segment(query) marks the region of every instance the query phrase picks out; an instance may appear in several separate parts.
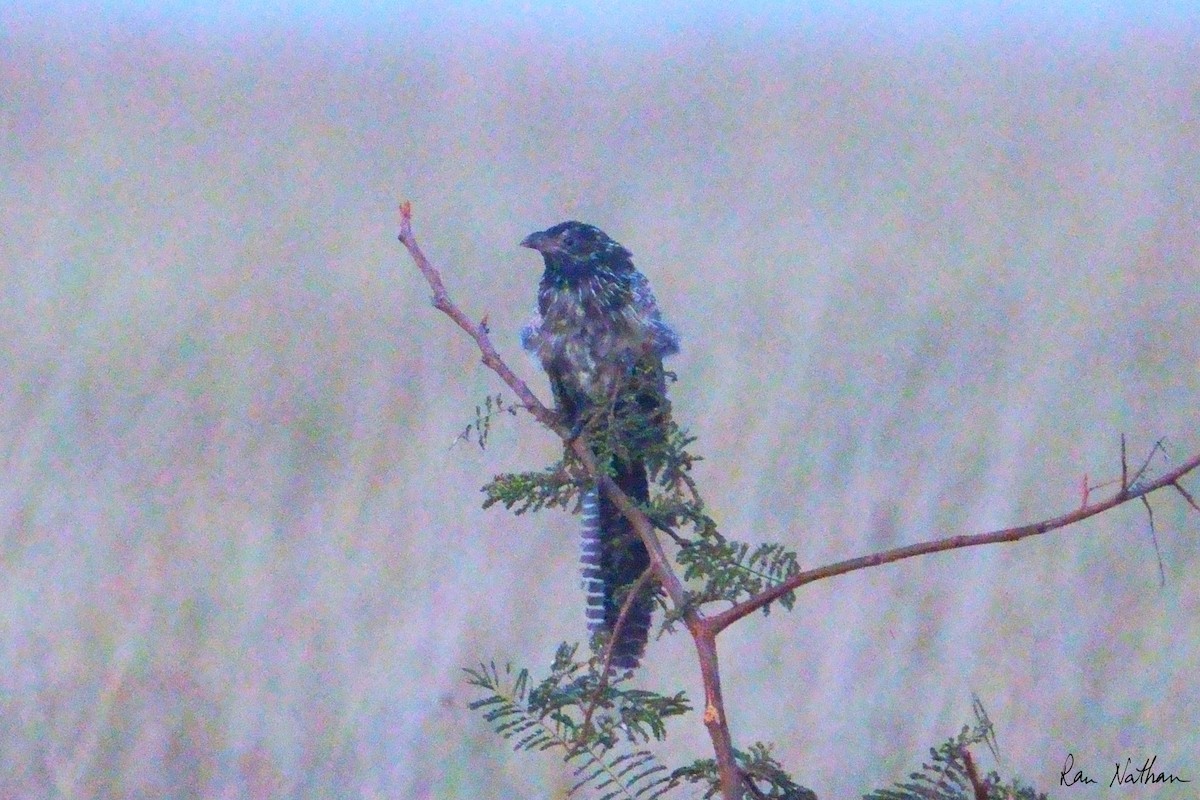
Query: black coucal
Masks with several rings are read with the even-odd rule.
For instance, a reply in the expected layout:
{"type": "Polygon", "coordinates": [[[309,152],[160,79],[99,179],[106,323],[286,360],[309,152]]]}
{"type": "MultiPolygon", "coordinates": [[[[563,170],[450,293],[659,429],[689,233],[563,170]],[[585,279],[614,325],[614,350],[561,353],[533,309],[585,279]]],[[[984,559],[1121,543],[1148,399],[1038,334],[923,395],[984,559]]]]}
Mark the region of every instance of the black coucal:
{"type": "MultiPolygon", "coordinates": [[[[663,320],[647,279],[633,265],[630,252],[594,226],[569,220],[527,237],[520,244],[541,252],[545,267],[538,293],[538,315],[521,331],[522,346],[538,358],[548,374],[558,413],[576,432],[584,428],[592,411],[611,408],[620,428],[621,419],[631,420],[631,433],[612,450],[611,473],[616,484],[635,502],[644,503],[649,499],[647,466],[639,450],[664,437],[670,408],[666,399],[663,358],[678,351],[678,336],[663,320]]],[[[621,610],[621,590],[637,580],[650,563],[647,548],[620,511],[594,485],[583,497],[582,563],[589,629],[611,633],[621,610]]],[[[612,667],[629,671],[637,666],[646,646],[653,607],[653,589],[645,588],[635,600],[612,648],[612,667]]]]}

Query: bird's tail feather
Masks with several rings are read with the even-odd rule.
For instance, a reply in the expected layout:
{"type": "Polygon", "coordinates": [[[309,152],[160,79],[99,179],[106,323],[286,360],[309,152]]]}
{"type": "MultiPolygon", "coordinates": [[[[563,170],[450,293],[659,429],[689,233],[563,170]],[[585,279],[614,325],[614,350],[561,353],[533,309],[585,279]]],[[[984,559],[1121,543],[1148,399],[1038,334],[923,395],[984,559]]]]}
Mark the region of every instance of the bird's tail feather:
{"type": "Polygon", "coordinates": [[[583,524],[581,534],[581,569],[586,597],[586,614],[589,630],[595,631],[603,627],[604,616],[605,579],[603,538],[600,520],[600,492],[598,487],[592,486],[585,494],[582,501],[582,512],[583,524]]]}
{"type": "MultiPolygon", "coordinates": [[[[583,497],[582,564],[583,585],[587,595],[587,618],[590,631],[613,632],[622,606],[623,589],[636,581],[650,564],[649,554],[644,544],[622,513],[593,486],[583,497]]],[[[647,644],[653,606],[653,590],[645,586],[633,602],[616,640],[611,643],[613,650],[612,667],[619,670],[631,670],[637,667],[647,644]]],[[[649,498],[645,464],[617,461],[614,477],[617,485],[635,501],[644,502],[649,498]]]]}

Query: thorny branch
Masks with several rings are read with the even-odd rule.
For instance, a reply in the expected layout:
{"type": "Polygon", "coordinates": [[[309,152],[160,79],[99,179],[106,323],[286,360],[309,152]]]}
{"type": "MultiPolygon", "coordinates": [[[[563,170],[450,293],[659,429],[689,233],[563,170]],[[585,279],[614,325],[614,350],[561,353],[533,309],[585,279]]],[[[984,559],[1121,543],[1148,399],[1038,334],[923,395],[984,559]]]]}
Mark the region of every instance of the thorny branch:
{"type": "Polygon", "coordinates": [[[438,271],[433,266],[418,245],[412,233],[411,224],[411,203],[405,200],[400,206],[401,230],[398,237],[433,291],[432,305],[448,316],[475,341],[481,352],[483,364],[498,374],[520,399],[523,406],[540,422],[561,435],[564,431],[556,415],[539,400],[528,387],[507,365],[501,358],[490,341],[486,317],[478,323],[472,322],[451,300],[438,271]]]}
{"type": "MultiPolygon", "coordinates": [[[[1146,496],[1167,486],[1175,487],[1195,506],[1189,495],[1178,484],[1179,479],[1200,467],[1200,454],[1155,480],[1144,483],[1135,480],[1133,486],[1121,489],[1108,499],[1047,520],[1001,530],[971,535],[954,536],[901,547],[839,562],[796,574],[779,584],[708,619],[708,623],[719,631],[763,606],[804,585],[828,578],[871,567],[948,550],[998,543],[1013,542],[1069,526],[1131,501],[1139,499],[1148,504],[1146,496]]],[[[1145,471],[1145,464],[1138,472],[1139,477],[1145,471]]]]}
{"type": "Polygon", "coordinates": [[[1169,485],[1179,492],[1191,507],[1200,512],[1200,506],[1178,481],[1200,466],[1200,454],[1151,482],[1140,482],[1155,452],[1161,448],[1161,441],[1130,481],[1122,435],[1120,489],[1107,500],[1088,506],[1089,489],[1085,475],[1082,507],[1052,519],[992,532],[943,538],[858,557],[800,573],[716,615],[706,616],[686,601],[685,588],[672,567],[648,517],[599,468],[583,436],[573,436],[557,417],[502,360],[490,339],[486,319],[474,324],[451,300],[439,274],[418,246],[411,227],[411,204],[405,200],[400,206],[400,232],[398,237],[433,291],[433,306],[447,315],[474,340],[482,355],[482,362],[506,383],[535,418],[559,435],[581,462],[587,475],[598,482],[603,492],[624,515],[647,546],[651,560],[650,570],[639,579],[639,583],[652,573],[682,616],[696,647],[705,694],[704,720],[714,747],[724,800],[739,800],[746,789],[735,758],[722,697],[716,642],[717,635],[731,624],[804,585],[835,576],[919,556],[961,548],[1015,541],[1067,527],[1135,499],[1147,504],[1146,496],[1169,485]]]}

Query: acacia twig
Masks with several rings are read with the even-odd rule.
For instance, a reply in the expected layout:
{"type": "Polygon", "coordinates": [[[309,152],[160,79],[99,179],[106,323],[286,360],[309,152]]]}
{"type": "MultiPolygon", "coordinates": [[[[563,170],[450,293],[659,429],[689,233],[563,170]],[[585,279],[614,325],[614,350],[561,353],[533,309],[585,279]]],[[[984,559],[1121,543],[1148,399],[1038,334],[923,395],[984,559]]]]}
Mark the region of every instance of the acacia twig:
{"type": "Polygon", "coordinates": [[[475,341],[482,354],[482,362],[499,375],[504,382],[516,393],[524,407],[538,420],[557,433],[565,433],[558,416],[542,403],[529,388],[507,365],[499,355],[490,339],[486,317],[479,323],[472,322],[451,300],[438,271],[430,262],[418,245],[412,231],[411,223],[412,211],[410,202],[405,201],[400,204],[400,232],[397,239],[405,246],[416,265],[433,291],[432,305],[448,316],[475,341]]]}
{"type": "Polygon", "coordinates": [[[919,556],[961,548],[1016,541],[1063,528],[1097,515],[1130,501],[1140,499],[1167,486],[1176,486],[1180,478],[1200,467],[1200,454],[1155,480],[1142,484],[1138,482],[1147,465],[1142,465],[1130,487],[1120,490],[1109,499],[1060,516],[1038,522],[986,533],[954,536],[896,548],[843,561],[799,573],[776,585],[708,619],[717,632],[801,586],[835,576],[919,556]]]}
{"type": "Polygon", "coordinates": [[[1190,493],[1189,494],[1177,480],[1171,484],[1183,497],[1190,506],[1197,511],[1200,511],[1200,506],[1190,493]]]}
{"type": "Polygon", "coordinates": [[[1128,474],[1128,469],[1126,445],[1126,440],[1123,432],[1120,437],[1121,473],[1121,493],[1127,492],[1129,487],[1128,474]]]}
{"type": "Polygon", "coordinates": [[[1165,572],[1157,539],[1153,510],[1146,496],[1144,494],[1140,499],[1145,508],[1148,515],[1150,535],[1156,556],[1158,569],[1160,576],[1160,588],[1165,587],[1165,572]]]}
{"type": "Polygon", "coordinates": [[[1138,485],[1149,466],[1156,453],[1161,452],[1166,456],[1166,451],[1163,443],[1166,439],[1159,439],[1153,446],[1142,465],[1135,474],[1130,484],[1134,486],[1138,485]]]}

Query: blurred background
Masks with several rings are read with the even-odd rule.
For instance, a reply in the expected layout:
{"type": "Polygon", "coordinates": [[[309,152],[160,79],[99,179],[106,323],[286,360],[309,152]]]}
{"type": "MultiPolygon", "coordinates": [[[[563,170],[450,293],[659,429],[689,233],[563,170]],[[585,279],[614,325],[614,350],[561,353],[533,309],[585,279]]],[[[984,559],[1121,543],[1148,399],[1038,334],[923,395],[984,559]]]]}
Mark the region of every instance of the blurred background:
{"type": "MultiPolygon", "coordinates": [[[[1033,521],[1078,507],[1081,483],[1117,479],[1121,432],[1137,465],[1166,437],[1147,472],[1155,476],[1200,449],[1200,14],[1181,4],[817,4],[662,3],[577,9],[550,3],[461,3],[441,8],[328,3],[293,12],[273,4],[5,4],[0,7],[0,701],[0,796],[28,798],[561,797],[574,781],[553,755],[514,755],[467,706],[462,667],[493,659],[545,668],[558,641],[584,638],[575,519],[559,511],[520,517],[480,509],[480,486],[500,471],[540,468],[556,456],[557,443],[526,416],[498,418],[487,449],[455,440],[487,394],[508,394],[461,333],[428,305],[429,292],[395,238],[397,201],[413,201],[416,233],[464,310],[488,321],[503,355],[546,398],[545,377],[520,353],[516,334],[532,309],[540,261],[516,244],[525,234],[571,217],[597,224],[630,249],[683,340],[674,413],[698,436],[700,486],[727,536],[788,543],[807,568],[896,545],[1033,521]]],[[[1070,529],[1023,543],[942,554],[825,581],[802,590],[795,612],[753,617],[722,636],[722,667],[735,742],[775,741],[775,756],[823,798],[852,797],[905,776],[970,717],[974,691],[996,722],[1001,760],[982,752],[983,766],[1054,790],[1067,753],[1100,785],[1066,790],[1075,798],[1104,797],[1114,762],[1158,757],[1157,767],[1199,781],[1200,516],[1164,493],[1152,499],[1163,581],[1144,508],[1132,505],[1070,529]]],[[[691,642],[679,634],[652,643],[639,682],[658,691],[700,690],[691,642]]],[[[657,752],[672,767],[712,753],[697,712],[657,752]]]]}

